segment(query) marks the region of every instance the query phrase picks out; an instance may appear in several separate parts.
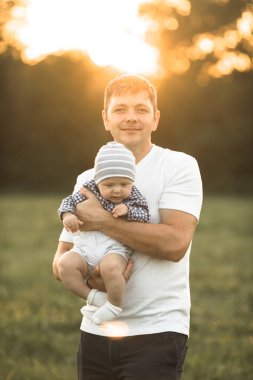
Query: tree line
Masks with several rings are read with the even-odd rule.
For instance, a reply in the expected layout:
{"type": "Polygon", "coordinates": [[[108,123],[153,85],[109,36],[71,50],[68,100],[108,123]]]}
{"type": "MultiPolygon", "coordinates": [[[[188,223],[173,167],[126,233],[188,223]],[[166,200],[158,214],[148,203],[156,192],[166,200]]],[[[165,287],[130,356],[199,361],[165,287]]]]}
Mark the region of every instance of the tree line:
{"type": "MultiPolygon", "coordinates": [[[[103,92],[106,82],[117,74],[111,70],[94,67],[88,59],[74,59],[68,56],[50,57],[36,65],[26,65],[16,58],[12,50],[8,49],[4,54],[0,55],[0,88],[1,190],[12,192],[22,191],[41,192],[71,192],[77,174],[93,165],[94,158],[99,147],[111,139],[110,135],[104,131],[101,116],[103,105],[103,92]]],[[[253,73],[235,73],[228,78],[210,80],[209,86],[201,87],[196,84],[194,69],[184,75],[154,81],[158,88],[158,102],[161,113],[159,129],[153,134],[153,142],[164,147],[185,152],[197,158],[201,169],[205,192],[251,192],[253,187],[252,174],[253,111],[252,104],[253,73]]]]}

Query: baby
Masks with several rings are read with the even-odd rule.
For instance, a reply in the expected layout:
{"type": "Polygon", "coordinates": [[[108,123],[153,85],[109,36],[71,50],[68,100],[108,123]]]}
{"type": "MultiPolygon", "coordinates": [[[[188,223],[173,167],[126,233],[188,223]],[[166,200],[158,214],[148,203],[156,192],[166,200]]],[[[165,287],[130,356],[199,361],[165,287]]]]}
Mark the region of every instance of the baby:
{"type": "MultiPolygon", "coordinates": [[[[119,143],[111,142],[101,147],[96,157],[94,170],[95,172],[94,179],[86,182],[78,192],[63,199],[58,211],[66,230],[74,233],[74,245],[71,250],[63,254],[58,264],[59,275],[64,286],[75,294],[86,300],[88,305],[96,306],[97,310],[92,315],[92,320],[97,324],[101,324],[109,320],[116,319],[122,310],[125,292],[125,280],[123,275],[127,262],[133,251],[130,247],[124,245],[100,232],[95,231],[89,232],[80,232],[79,228],[83,224],[74,213],[77,204],[86,200],[84,188],[89,190],[95,195],[106,210],[111,212],[115,218],[122,217],[129,221],[150,222],[150,217],[147,202],[133,183],[135,179],[135,158],[131,151],[119,143]],[[101,276],[105,284],[106,293],[94,289],[90,289],[85,280],[89,276],[89,272],[99,263],[101,276]]],[[[85,314],[85,306],[81,311],[85,314]]]]}

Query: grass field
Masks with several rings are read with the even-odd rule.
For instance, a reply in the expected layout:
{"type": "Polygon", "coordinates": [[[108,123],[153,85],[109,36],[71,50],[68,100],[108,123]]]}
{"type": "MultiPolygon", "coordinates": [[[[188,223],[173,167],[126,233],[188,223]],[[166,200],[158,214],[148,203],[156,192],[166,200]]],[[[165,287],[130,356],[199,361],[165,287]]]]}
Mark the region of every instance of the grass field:
{"type": "MultiPolygon", "coordinates": [[[[61,197],[53,196],[0,196],[1,225],[0,290],[0,380],[76,380],[76,352],[79,336],[80,315],[79,309],[82,305],[82,301],[69,294],[51,275],[51,263],[61,226],[55,213],[61,197]]],[[[191,333],[188,354],[185,366],[184,380],[253,380],[253,374],[253,203],[253,198],[219,197],[206,197],[204,204],[201,219],[193,244],[191,263],[191,283],[192,305],[191,333]]]]}

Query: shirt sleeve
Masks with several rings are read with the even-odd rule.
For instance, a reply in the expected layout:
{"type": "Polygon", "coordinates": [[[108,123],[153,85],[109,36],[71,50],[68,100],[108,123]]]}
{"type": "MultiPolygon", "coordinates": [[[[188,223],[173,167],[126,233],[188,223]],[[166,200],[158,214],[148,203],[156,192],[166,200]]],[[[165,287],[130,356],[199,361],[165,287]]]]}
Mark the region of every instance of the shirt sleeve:
{"type": "Polygon", "coordinates": [[[126,204],[128,208],[128,212],[126,218],[126,220],[131,221],[146,222],[150,222],[151,217],[149,212],[148,205],[146,200],[135,186],[134,185],[131,195],[127,201],[126,200],[126,204]]]}
{"type": "MultiPolygon", "coordinates": [[[[77,180],[74,189],[73,194],[80,190],[83,185],[86,181],[91,180],[93,177],[94,173],[93,169],[92,169],[85,172],[84,172],[77,177],[77,180]]],[[[59,237],[59,241],[73,243],[73,234],[70,232],[66,231],[66,230],[64,227],[59,237]]]]}
{"type": "Polygon", "coordinates": [[[78,191],[77,193],[70,195],[62,200],[62,202],[59,209],[58,208],[58,213],[60,217],[61,220],[62,218],[62,214],[66,212],[70,212],[74,213],[77,204],[87,199],[87,198],[78,191]]]}
{"type": "Polygon", "coordinates": [[[202,191],[202,182],[200,173],[197,161],[192,157],[188,155],[185,155],[183,160],[180,163],[174,174],[166,181],[165,188],[159,203],[159,209],[174,209],[182,211],[189,213],[193,215],[199,220],[202,203],[203,196],[202,191]]]}

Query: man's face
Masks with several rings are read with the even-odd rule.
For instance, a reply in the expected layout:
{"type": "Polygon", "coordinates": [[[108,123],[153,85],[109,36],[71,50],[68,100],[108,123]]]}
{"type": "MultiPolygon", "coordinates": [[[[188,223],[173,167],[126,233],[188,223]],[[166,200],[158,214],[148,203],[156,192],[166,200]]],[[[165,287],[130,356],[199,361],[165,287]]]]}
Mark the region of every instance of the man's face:
{"type": "Polygon", "coordinates": [[[121,95],[112,97],[108,105],[107,112],[103,111],[103,117],[105,129],[110,132],[115,141],[123,144],[130,149],[146,147],[150,145],[152,132],[156,130],[159,120],[160,114],[158,110],[154,111],[153,107],[147,92],[145,90],[134,94],[130,93],[122,94],[121,95]]]}

